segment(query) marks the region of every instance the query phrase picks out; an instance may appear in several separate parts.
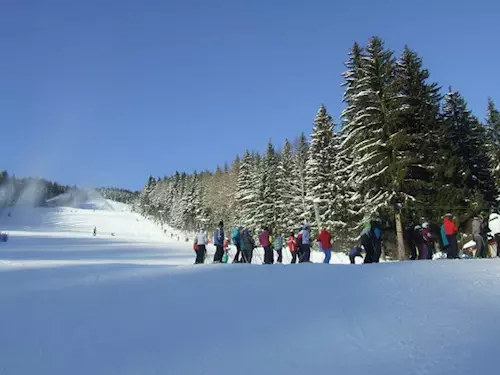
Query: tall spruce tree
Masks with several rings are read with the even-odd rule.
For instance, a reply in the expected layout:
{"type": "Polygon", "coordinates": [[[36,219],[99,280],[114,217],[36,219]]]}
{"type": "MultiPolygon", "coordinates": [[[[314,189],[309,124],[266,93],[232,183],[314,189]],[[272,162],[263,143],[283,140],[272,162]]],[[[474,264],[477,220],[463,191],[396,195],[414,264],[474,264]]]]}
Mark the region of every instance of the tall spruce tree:
{"type": "Polygon", "coordinates": [[[278,167],[278,157],[273,145],[269,140],[265,156],[261,162],[262,166],[259,177],[259,192],[258,196],[256,218],[259,229],[268,226],[275,230],[279,222],[279,218],[278,207],[279,201],[277,181],[278,167]]]}
{"type": "Polygon", "coordinates": [[[254,177],[254,164],[252,156],[247,149],[244,154],[239,167],[238,184],[236,199],[240,224],[250,229],[254,229],[255,225],[255,218],[257,198],[254,177]]]}
{"type": "Polygon", "coordinates": [[[442,140],[439,136],[440,124],[438,120],[441,95],[439,94],[440,88],[436,83],[429,83],[429,71],[423,67],[422,59],[417,54],[406,46],[395,68],[395,83],[398,96],[396,109],[398,127],[401,131],[400,141],[404,141],[398,147],[398,159],[400,175],[399,179],[403,198],[412,198],[400,203],[404,203],[404,211],[407,216],[413,216],[415,220],[421,217],[436,217],[436,213],[430,208],[439,204],[434,199],[436,195],[436,189],[442,188],[435,183],[437,177],[435,173],[440,162],[438,158],[438,151],[442,140]]]}
{"type": "Polygon", "coordinates": [[[359,61],[352,61],[356,66],[356,75],[348,85],[349,93],[346,88],[345,100],[348,104],[343,113],[345,118],[344,127],[345,140],[343,145],[346,152],[353,156],[353,163],[350,168],[351,172],[349,181],[355,183],[365,203],[362,210],[364,222],[376,215],[391,212],[395,199],[401,199],[399,151],[398,147],[404,142],[403,133],[397,126],[396,116],[397,102],[397,94],[394,82],[394,61],[391,51],[385,50],[383,42],[380,38],[374,37],[370,41],[359,61]]]}
{"type": "Polygon", "coordinates": [[[488,107],[486,123],[490,141],[489,155],[492,163],[493,171],[496,183],[498,189],[500,189],[500,111],[496,109],[495,104],[491,98],[488,101],[488,107]]]}
{"type": "Polygon", "coordinates": [[[286,140],[282,151],[278,167],[278,176],[277,180],[278,196],[277,211],[278,209],[278,222],[276,230],[280,233],[284,233],[288,234],[289,231],[294,230],[297,225],[298,221],[294,216],[295,205],[295,198],[301,193],[296,183],[296,175],[294,167],[294,155],[292,151],[292,146],[290,142],[286,140]]]}
{"type": "Polygon", "coordinates": [[[441,170],[446,182],[448,182],[447,201],[451,209],[458,207],[464,209],[461,214],[465,217],[473,214],[479,210],[488,208],[496,203],[497,193],[486,148],[487,137],[486,130],[472,114],[468,108],[464,98],[457,92],[450,89],[449,93],[445,96],[443,106],[443,130],[447,141],[443,166],[441,170]]]}
{"type": "Polygon", "coordinates": [[[295,151],[294,155],[295,173],[296,178],[295,183],[297,193],[294,199],[294,209],[292,213],[293,220],[297,227],[302,223],[311,221],[312,209],[312,205],[307,199],[307,194],[308,190],[307,185],[307,164],[309,156],[309,144],[304,133],[302,133],[295,143],[295,151]]]}
{"type": "Polygon", "coordinates": [[[312,131],[306,174],[307,200],[317,206],[319,217],[315,221],[320,220],[314,224],[318,231],[321,226],[332,225],[335,213],[331,211],[332,193],[332,165],[334,152],[333,147],[333,122],[332,118],[328,113],[325,106],[321,105],[314,120],[313,133],[312,131]]]}

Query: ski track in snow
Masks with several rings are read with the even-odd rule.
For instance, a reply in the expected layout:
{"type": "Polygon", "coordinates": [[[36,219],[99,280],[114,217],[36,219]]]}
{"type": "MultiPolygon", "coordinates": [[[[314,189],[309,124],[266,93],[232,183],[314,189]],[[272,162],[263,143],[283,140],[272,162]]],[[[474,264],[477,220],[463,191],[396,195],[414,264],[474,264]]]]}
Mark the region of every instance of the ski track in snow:
{"type": "MultiPolygon", "coordinates": [[[[115,211],[72,209],[37,209],[13,211],[13,217],[0,216],[0,229],[9,232],[9,242],[0,244],[0,374],[76,375],[181,374],[249,374],[394,374],[437,375],[498,374],[496,357],[500,340],[500,328],[497,323],[500,312],[500,260],[436,260],[356,266],[339,264],[262,265],[192,265],[194,257],[190,242],[172,240],[156,225],[127,210],[125,206],[114,205],[115,211]],[[97,228],[97,238],[91,235],[94,224],[97,228]]],[[[346,263],[347,257],[332,255],[332,262],[346,263]]],[[[321,261],[321,254],[313,254],[314,261],[321,261]]],[[[209,254],[213,255],[214,247],[209,245],[209,254]]]]}

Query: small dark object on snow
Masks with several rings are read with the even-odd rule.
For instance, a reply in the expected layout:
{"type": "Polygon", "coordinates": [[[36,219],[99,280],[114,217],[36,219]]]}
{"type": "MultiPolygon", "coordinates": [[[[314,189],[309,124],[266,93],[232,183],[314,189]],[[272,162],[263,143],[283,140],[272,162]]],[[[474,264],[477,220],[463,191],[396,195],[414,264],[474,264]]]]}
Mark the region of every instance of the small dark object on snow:
{"type": "Polygon", "coordinates": [[[0,242],[7,242],[8,238],[8,235],[5,233],[0,233],[0,242]]]}

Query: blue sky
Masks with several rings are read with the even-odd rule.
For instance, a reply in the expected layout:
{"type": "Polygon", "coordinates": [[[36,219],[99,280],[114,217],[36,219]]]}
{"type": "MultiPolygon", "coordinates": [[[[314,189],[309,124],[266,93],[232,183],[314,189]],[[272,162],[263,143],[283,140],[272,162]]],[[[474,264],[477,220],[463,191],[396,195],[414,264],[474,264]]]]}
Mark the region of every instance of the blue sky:
{"type": "Polygon", "coordinates": [[[488,95],[500,102],[500,57],[498,20],[500,5],[498,1],[419,0],[346,1],[316,0],[202,0],[154,1],[99,0],[76,1],[64,0],[26,1],[4,0],[0,8],[0,121],[1,127],[0,168],[20,176],[37,175],[64,183],[86,186],[116,186],[134,189],[142,188],[149,175],[162,176],[177,170],[213,169],[246,149],[264,150],[269,138],[280,146],[286,137],[293,138],[302,132],[310,133],[314,115],[322,102],[336,119],[342,110],[342,74],[349,49],[354,41],[364,44],[371,35],[381,36],[398,54],[406,43],[421,54],[432,78],[446,88],[450,85],[462,92],[475,114],[484,118],[488,95]]]}

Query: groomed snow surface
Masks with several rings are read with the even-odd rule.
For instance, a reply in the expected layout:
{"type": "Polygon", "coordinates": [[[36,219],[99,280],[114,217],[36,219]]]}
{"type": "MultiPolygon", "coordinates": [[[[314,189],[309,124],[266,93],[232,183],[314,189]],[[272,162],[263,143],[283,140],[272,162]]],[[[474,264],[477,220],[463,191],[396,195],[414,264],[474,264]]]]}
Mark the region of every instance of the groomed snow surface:
{"type": "MultiPolygon", "coordinates": [[[[496,260],[445,260],[357,265],[336,264],[264,265],[228,264],[195,266],[191,242],[178,241],[156,225],[129,211],[126,206],[110,202],[106,209],[87,208],[15,209],[10,218],[4,211],[0,218],[0,231],[9,232],[9,241],[0,245],[0,374],[60,375],[75,374],[95,375],[204,374],[224,375],[249,374],[396,374],[499,374],[498,356],[500,341],[500,262],[496,260]],[[90,235],[95,224],[98,236],[90,235]]],[[[345,263],[345,257],[334,257],[332,262],[345,263]]]]}

